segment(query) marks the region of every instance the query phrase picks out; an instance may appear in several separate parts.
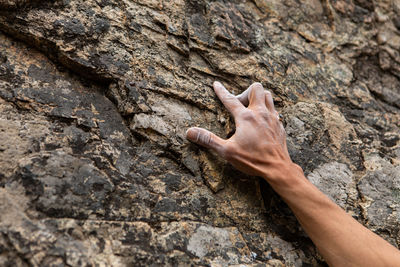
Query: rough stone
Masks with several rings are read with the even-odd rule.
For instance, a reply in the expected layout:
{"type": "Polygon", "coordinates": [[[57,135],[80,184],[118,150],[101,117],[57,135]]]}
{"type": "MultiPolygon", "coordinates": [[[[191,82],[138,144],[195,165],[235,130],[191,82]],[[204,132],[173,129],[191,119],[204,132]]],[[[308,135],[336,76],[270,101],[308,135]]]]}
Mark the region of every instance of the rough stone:
{"type": "Polygon", "coordinates": [[[400,239],[400,232],[398,228],[398,224],[400,217],[400,166],[394,166],[389,162],[378,155],[374,153],[369,153],[365,155],[365,163],[367,171],[365,175],[361,179],[358,186],[361,194],[362,200],[361,204],[365,213],[368,224],[368,226],[378,232],[388,240],[392,242],[398,242],[400,239]],[[393,233],[391,236],[388,232],[393,233]]]}
{"type": "Polygon", "coordinates": [[[284,120],[290,154],[312,182],[359,221],[399,248],[400,243],[399,230],[400,98],[400,53],[399,23],[400,7],[397,1],[353,1],[238,0],[232,1],[184,0],[162,1],[148,0],[56,1],[0,0],[0,265],[9,266],[244,266],[327,266],[286,205],[263,180],[242,174],[214,155],[185,140],[185,130],[191,126],[205,127],[224,138],[234,133],[234,123],[213,92],[211,85],[214,80],[222,81],[232,93],[239,94],[257,80],[274,94],[275,103],[284,120]]]}
{"type": "Polygon", "coordinates": [[[307,177],[314,185],[327,195],[340,206],[345,209],[352,207],[356,204],[357,196],[356,184],[353,178],[353,174],[347,165],[335,162],[331,162],[322,165],[309,174],[307,177]]]}

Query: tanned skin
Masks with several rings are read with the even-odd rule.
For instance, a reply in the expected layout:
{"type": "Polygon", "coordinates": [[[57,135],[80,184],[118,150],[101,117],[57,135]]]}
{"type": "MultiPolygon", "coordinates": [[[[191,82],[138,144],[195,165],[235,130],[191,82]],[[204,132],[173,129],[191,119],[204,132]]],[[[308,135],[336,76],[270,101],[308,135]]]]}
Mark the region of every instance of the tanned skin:
{"type": "Polygon", "coordinates": [[[233,136],[225,140],[202,128],[190,128],[187,132],[188,140],[213,150],[239,170],[247,174],[264,178],[289,206],[326,261],[331,266],[360,266],[364,267],[393,266],[400,266],[400,251],[359,223],[338,206],[306,179],[300,166],[292,162],[287,149],[285,131],[279,119],[279,115],[275,109],[271,93],[265,90],[260,83],[254,83],[241,95],[235,96],[229,93],[221,83],[215,82],[213,86],[216,94],[234,118],[237,130],[233,136]]]}

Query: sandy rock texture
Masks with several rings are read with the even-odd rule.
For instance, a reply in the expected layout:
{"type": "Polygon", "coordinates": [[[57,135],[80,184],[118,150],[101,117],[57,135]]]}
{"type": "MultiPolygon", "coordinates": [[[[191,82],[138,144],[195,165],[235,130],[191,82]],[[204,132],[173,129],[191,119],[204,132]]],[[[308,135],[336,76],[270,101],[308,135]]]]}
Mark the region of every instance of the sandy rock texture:
{"type": "Polygon", "coordinates": [[[0,0],[0,266],[327,266],[288,208],[264,181],[242,174],[215,156],[185,140],[185,130],[191,126],[205,127],[225,138],[234,132],[234,124],[210,87],[215,79],[222,82],[237,95],[257,80],[273,93],[277,108],[284,115],[289,147],[293,160],[302,166],[307,177],[356,219],[396,246],[400,244],[400,0],[252,0],[215,1],[203,0],[55,0],[50,1],[0,0]]]}

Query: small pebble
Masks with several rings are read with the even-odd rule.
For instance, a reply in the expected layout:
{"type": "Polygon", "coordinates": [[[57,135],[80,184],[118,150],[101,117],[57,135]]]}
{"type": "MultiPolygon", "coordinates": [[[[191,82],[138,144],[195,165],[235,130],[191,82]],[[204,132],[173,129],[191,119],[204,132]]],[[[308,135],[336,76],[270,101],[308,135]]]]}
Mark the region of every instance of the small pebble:
{"type": "Polygon", "coordinates": [[[383,33],[382,32],[378,34],[377,38],[378,44],[382,45],[386,43],[387,41],[387,36],[383,33]]]}
{"type": "Polygon", "coordinates": [[[376,11],[375,13],[376,17],[376,20],[379,22],[384,22],[388,20],[388,16],[384,14],[383,15],[380,11],[376,11]]]}

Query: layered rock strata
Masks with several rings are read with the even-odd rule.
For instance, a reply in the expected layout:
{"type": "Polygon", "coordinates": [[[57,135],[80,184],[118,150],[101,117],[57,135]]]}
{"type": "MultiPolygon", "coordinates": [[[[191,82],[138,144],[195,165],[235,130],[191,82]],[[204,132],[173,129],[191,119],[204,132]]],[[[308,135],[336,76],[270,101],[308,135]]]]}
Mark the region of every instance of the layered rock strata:
{"type": "Polygon", "coordinates": [[[214,80],[222,81],[232,93],[238,94],[257,80],[272,92],[279,112],[284,115],[290,153],[312,182],[360,222],[396,246],[400,247],[400,18],[399,0],[372,1],[356,0],[317,1],[273,0],[236,1],[178,0],[164,1],[144,0],[56,0],[52,1],[0,0],[0,266],[243,266],[326,266],[288,208],[265,182],[237,171],[211,153],[186,141],[185,132],[189,126],[205,127],[225,138],[234,132],[234,123],[214,94],[211,85],[214,80]]]}

